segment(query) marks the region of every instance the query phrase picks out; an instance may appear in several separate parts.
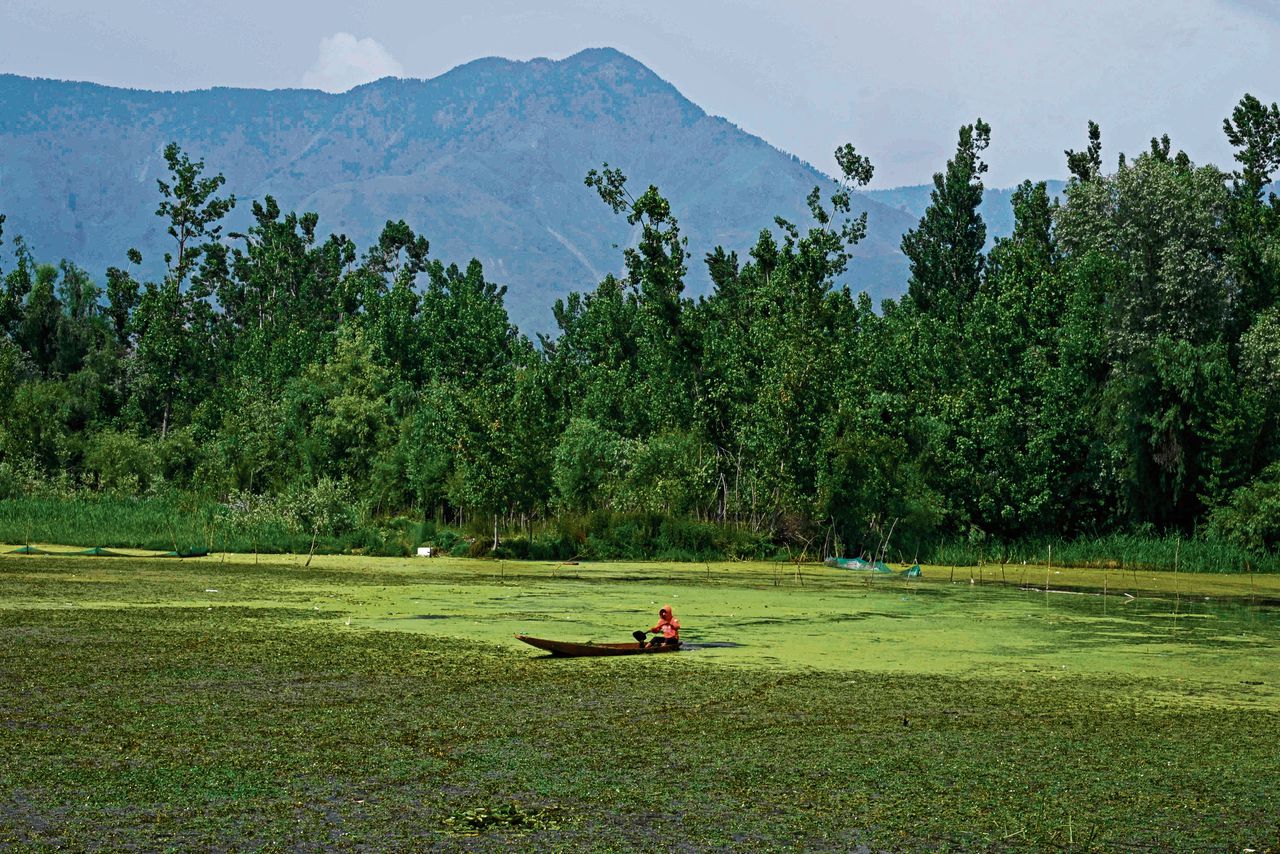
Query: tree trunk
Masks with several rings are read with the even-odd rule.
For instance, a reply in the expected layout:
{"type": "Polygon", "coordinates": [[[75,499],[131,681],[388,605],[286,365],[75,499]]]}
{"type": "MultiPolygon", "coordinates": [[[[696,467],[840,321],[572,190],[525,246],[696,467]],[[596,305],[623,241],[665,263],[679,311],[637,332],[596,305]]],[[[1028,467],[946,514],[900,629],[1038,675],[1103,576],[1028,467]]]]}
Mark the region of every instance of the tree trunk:
{"type": "Polygon", "coordinates": [[[308,568],[313,558],[315,545],[318,533],[318,528],[313,528],[313,535],[310,542],[310,546],[308,556],[304,566],[308,568]]]}
{"type": "Polygon", "coordinates": [[[499,545],[498,531],[499,515],[495,511],[494,516],[494,524],[493,549],[495,553],[499,545]]]}

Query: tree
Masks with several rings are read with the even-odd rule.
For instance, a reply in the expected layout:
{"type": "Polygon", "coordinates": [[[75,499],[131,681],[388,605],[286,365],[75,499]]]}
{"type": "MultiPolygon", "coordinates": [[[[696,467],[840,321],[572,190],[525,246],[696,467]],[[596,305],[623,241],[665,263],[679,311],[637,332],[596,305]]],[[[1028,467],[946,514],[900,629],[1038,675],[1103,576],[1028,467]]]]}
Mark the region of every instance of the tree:
{"type": "Polygon", "coordinates": [[[388,221],[380,236],[378,245],[370,249],[362,265],[352,276],[350,285],[358,294],[358,305],[364,309],[359,319],[381,357],[401,373],[411,377],[419,377],[423,359],[424,335],[433,333],[421,326],[420,299],[415,288],[416,279],[427,267],[429,245],[425,238],[414,234],[406,223],[388,221]]]}
{"type": "Polygon", "coordinates": [[[167,222],[166,230],[176,243],[176,258],[171,252],[164,255],[169,280],[180,287],[205,250],[204,244],[217,242],[221,233],[220,222],[235,205],[235,195],[219,199],[213,195],[226,183],[221,174],[203,178],[204,160],[192,161],[174,141],[164,148],[164,157],[169,173],[169,180],[156,180],[162,199],[155,213],[167,222]]]}
{"type": "MultiPolygon", "coordinates": [[[[204,161],[191,161],[175,142],[165,147],[164,157],[170,173],[168,181],[157,180],[162,199],[155,213],[166,222],[166,231],[176,244],[176,255],[165,253],[167,274],[160,284],[147,283],[133,317],[137,346],[133,362],[135,402],[153,425],[157,420],[161,437],[167,436],[175,404],[189,404],[202,393],[212,362],[210,355],[192,334],[196,319],[207,312],[197,308],[209,293],[205,286],[192,293],[182,287],[201,256],[207,253],[221,236],[220,220],[234,207],[235,197],[218,198],[214,195],[226,181],[221,174],[203,178],[204,161]]],[[[119,293],[124,303],[130,302],[126,287],[119,293]]],[[[130,251],[130,261],[137,257],[136,251],[130,251]]]]}
{"type": "Polygon", "coordinates": [[[393,392],[394,375],[390,368],[378,359],[374,346],[362,330],[357,329],[340,336],[334,354],[325,362],[311,366],[304,374],[291,382],[285,396],[289,409],[286,415],[288,430],[297,440],[303,469],[314,479],[335,475],[352,482],[368,482],[374,472],[375,460],[396,441],[397,414],[393,392]]]}
{"type": "Polygon", "coordinates": [[[1216,340],[1226,333],[1236,286],[1227,262],[1227,245],[1223,225],[1227,218],[1228,196],[1223,173],[1211,165],[1199,167],[1168,156],[1168,147],[1153,140],[1153,150],[1122,166],[1114,175],[1067,187],[1067,203],[1057,215],[1056,228],[1063,251],[1078,259],[1093,254],[1114,261],[1122,278],[1114,294],[1113,333],[1116,356],[1132,353],[1160,334],[1200,343],[1216,340]]]}
{"type": "MultiPolygon", "coordinates": [[[[130,322],[132,315],[138,304],[140,284],[128,270],[115,267],[109,267],[106,274],[107,282],[106,290],[108,303],[106,313],[112,325],[118,345],[122,348],[128,344],[131,329],[130,322]]],[[[135,249],[130,249],[128,258],[135,265],[141,265],[142,255],[135,249]]]]}
{"type": "Polygon", "coordinates": [[[634,351],[641,382],[635,390],[645,401],[647,416],[639,431],[645,436],[663,424],[686,423],[692,418],[692,401],[681,391],[691,386],[696,358],[694,341],[685,328],[685,312],[691,302],[682,296],[688,256],[687,245],[667,199],[652,185],[637,198],[626,188],[626,176],[605,164],[600,172],[590,169],[585,181],[616,214],[625,214],[628,224],[641,226],[638,244],[623,251],[626,276],[619,282],[634,308],[634,351]]]}
{"type": "Polygon", "coordinates": [[[553,310],[561,334],[554,340],[541,341],[549,363],[551,389],[558,399],[557,406],[563,419],[582,417],[621,434],[634,435],[650,432],[653,415],[642,392],[645,376],[640,363],[640,338],[637,300],[616,277],[609,275],[589,294],[572,293],[563,300],[557,300],[553,310]]]}
{"type": "Polygon", "coordinates": [[[479,387],[501,383],[524,344],[518,330],[511,324],[504,302],[507,288],[487,280],[481,263],[473,258],[463,271],[456,265],[433,260],[425,268],[428,284],[420,299],[420,312],[417,322],[421,340],[419,362],[405,365],[407,375],[414,380],[445,379],[479,387]]]}
{"type": "Polygon", "coordinates": [[[1275,102],[1268,107],[1252,95],[1246,93],[1234,109],[1231,117],[1223,120],[1223,130],[1229,141],[1237,150],[1234,157],[1243,167],[1234,174],[1245,196],[1260,201],[1271,176],[1280,168],[1280,107],[1275,102]]]}
{"type": "Polygon", "coordinates": [[[1067,186],[1067,203],[1057,211],[1055,233],[1069,263],[1105,286],[1105,312],[1098,317],[1106,331],[1101,424],[1121,472],[1121,494],[1131,521],[1190,530],[1210,492],[1220,493],[1230,486],[1211,482],[1209,461],[1242,439],[1222,427],[1217,413],[1236,407],[1229,341],[1233,338],[1233,308],[1238,302],[1238,282],[1230,264],[1227,231],[1229,200],[1224,174],[1212,166],[1195,166],[1182,151],[1173,156],[1167,136],[1131,162],[1123,162],[1116,173],[1067,186]]]}
{"type": "Polygon", "coordinates": [[[23,348],[32,358],[34,363],[44,376],[49,376],[53,373],[57,355],[57,327],[62,314],[62,305],[57,296],[56,287],[58,271],[53,265],[41,264],[36,266],[27,299],[22,307],[22,318],[16,335],[23,348]]]}
{"type": "Polygon", "coordinates": [[[356,246],[343,235],[319,239],[317,214],[283,213],[274,198],[270,196],[252,205],[253,224],[244,232],[229,235],[239,243],[224,257],[217,254],[201,273],[221,309],[220,337],[228,351],[228,357],[251,383],[269,393],[278,394],[287,381],[330,353],[336,327],[356,313],[359,304],[350,298],[351,266],[356,260],[356,246]]]}
{"type": "Polygon", "coordinates": [[[988,170],[980,155],[990,144],[991,127],[979,118],[974,124],[961,126],[955,155],[947,164],[946,172],[934,174],[930,204],[916,229],[910,231],[903,237],[902,250],[911,263],[908,293],[917,309],[956,322],[977,291],[984,264],[983,249],[986,239],[986,228],[978,209],[982,201],[983,187],[981,176],[988,170]]]}
{"type": "Polygon", "coordinates": [[[550,486],[550,439],[542,382],[528,366],[520,366],[492,393],[474,393],[464,396],[462,429],[458,432],[450,499],[456,505],[493,519],[493,549],[499,546],[499,520],[504,515],[530,512],[545,503],[550,486]]]}
{"type": "Polygon", "coordinates": [[[1094,121],[1088,121],[1088,145],[1085,150],[1079,152],[1070,150],[1064,152],[1067,158],[1067,166],[1074,179],[1083,182],[1091,181],[1100,175],[1102,170],[1100,128],[1094,121]]]}
{"type": "Polygon", "coordinates": [[[557,507],[563,510],[581,513],[608,506],[614,483],[620,474],[624,458],[624,440],[616,433],[588,419],[576,418],[571,421],[559,438],[553,457],[552,480],[557,507]]]}
{"type": "Polygon", "coordinates": [[[308,555],[304,566],[309,566],[313,558],[317,539],[321,534],[334,535],[353,526],[357,517],[352,490],[349,483],[322,476],[309,486],[294,489],[285,499],[286,518],[295,529],[310,534],[310,541],[308,555]]]}
{"type": "MultiPolygon", "coordinates": [[[[771,528],[781,524],[783,516],[813,513],[822,448],[823,420],[839,403],[833,391],[845,377],[858,373],[849,351],[865,317],[854,304],[849,288],[836,286],[838,278],[845,272],[852,248],[866,234],[867,214],[852,215],[852,193],[872,179],[873,165],[848,144],[834,152],[842,173],[839,183],[824,203],[821,188],[815,186],[805,199],[812,218],[806,229],[780,218],[774,219],[780,235],[762,231],[745,264],[720,248],[707,257],[716,291],[690,314],[699,331],[698,410],[701,434],[695,438],[702,457],[715,456],[710,482],[719,494],[719,515],[743,514],[757,527],[771,528]]],[[[691,484],[700,483],[701,457],[696,465],[684,466],[691,484]]],[[[710,505],[707,487],[699,484],[701,507],[710,505]]]]}
{"type": "Polygon", "coordinates": [[[1274,305],[1280,300],[1280,201],[1273,192],[1264,200],[1265,188],[1280,165],[1280,108],[1274,103],[1268,107],[1247,93],[1222,125],[1228,140],[1237,150],[1234,156],[1241,168],[1233,172],[1229,227],[1231,246],[1231,263],[1237,275],[1241,292],[1236,329],[1241,332],[1253,315],[1274,305]]]}

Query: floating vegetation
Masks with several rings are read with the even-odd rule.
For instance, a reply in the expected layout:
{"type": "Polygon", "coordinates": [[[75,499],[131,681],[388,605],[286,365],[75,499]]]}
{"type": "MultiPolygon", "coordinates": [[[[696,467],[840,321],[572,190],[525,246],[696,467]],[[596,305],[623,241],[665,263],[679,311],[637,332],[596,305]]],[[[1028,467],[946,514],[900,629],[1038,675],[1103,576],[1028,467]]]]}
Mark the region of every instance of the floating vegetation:
{"type": "Polygon", "coordinates": [[[870,589],[813,572],[803,587],[772,587],[769,566],[721,568],[719,581],[657,564],[644,573],[662,580],[628,583],[625,567],[579,567],[592,581],[539,577],[531,566],[501,578],[483,563],[439,562],[427,574],[410,562],[270,564],[13,557],[0,564],[0,850],[418,849],[688,850],[1054,850],[1265,851],[1280,835],[1280,776],[1273,733],[1280,730],[1280,636],[1276,612],[1236,602],[1049,596],[1012,587],[925,580],[870,589]],[[504,632],[511,621],[620,628],[643,624],[655,593],[671,593],[696,654],[582,661],[538,661],[504,632]],[[824,617],[857,609],[867,618],[846,623],[824,617]],[[738,625],[767,615],[781,622],[751,628],[738,625]],[[412,619],[425,611],[447,620],[412,619]]]}
{"type": "Polygon", "coordinates": [[[476,807],[456,812],[446,817],[443,822],[445,829],[457,835],[474,836],[495,829],[507,831],[524,832],[543,830],[556,830],[560,828],[557,808],[525,809],[517,804],[511,803],[490,807],[476,807]]]}

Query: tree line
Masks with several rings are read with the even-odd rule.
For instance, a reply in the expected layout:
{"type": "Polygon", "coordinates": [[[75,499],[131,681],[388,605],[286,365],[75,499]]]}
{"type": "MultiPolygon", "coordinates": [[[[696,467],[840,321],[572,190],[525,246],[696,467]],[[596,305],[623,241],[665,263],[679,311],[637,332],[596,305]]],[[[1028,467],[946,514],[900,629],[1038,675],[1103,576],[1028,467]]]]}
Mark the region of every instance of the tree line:
{"type": "MultiPolygon", "coordinates": [[[[362,249],[344,235],[322,235],[316,214],[284,212],[271,196],[251,203],[251,225],[225,234],[223,222],[238,200],[174,143],[164,150],[169,176],[159,184],[158,222],[172,241],[162,278],[144,281],[136,249],[98,280],[71,262],[39,263],[21,237],[13,239],[0,296],[0,496],[181,493],[229,507],[312,494],[311,517],[333,522],[406,516],[488,531],[488,548],[510,533],[530,538],[568,519],[649,520],[636,537],[679,519],[752,535],[757,543],[866,555],[893,541],[910,550],[950,540],[997,543],[1129,533],[1210,538],[1265,552],[1280,543],[1280,207],[1270,182],[1280,166],[1280,110],[1245,95],[1222,127],[1236,154],[1232,171],[1194,163],[1165,138],[1105,169],[1099,127],[1090,122],[1085,148],[1064,152],[1071,177],[1059,199],[1031,180],[1013,192],[1014,232],[989,244],[979,207],[992,128],[980,120],[960,128],[954,155],[934,178],[929,207],[901,244],[911,266],[907,294],[876,306],[842,282],[850,254],[866,231],[866,214],[852,215],[854,193],[872,179],[873,165],[848,144],[835,152],[840,174],[833,192],[809,194],[810,222],[775,221],[750,247],[717,248],[704,258],[713,288],[695,300],[684,292],[691,258],[672,206],[653,185],[639,193],[609,164],[586,174],[586,188],[637,229],[618,274],[554,304],[557,333],[532,342],[509,322],[502,286],[488,280],[478,260],[462,267],[431,257],[428,240],[402,221],[387,223],[375,245],[362,249]]],[[[590,554],[589,524],[574,535],[590,554]]]]}

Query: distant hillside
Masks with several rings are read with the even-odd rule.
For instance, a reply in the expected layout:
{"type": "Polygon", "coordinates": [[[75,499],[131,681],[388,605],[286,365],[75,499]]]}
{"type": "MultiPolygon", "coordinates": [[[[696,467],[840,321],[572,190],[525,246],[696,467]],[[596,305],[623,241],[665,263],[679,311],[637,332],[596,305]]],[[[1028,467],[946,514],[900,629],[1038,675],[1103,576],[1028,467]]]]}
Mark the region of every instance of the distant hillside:
{"type": "MultiPolygon", "coordinates": [[[[123,90],[98,85],[0,76],[0,211],[8,215],[7,235],[24,234],[40,259],[71,258],[98,276],[136,245],[154,275],[167,246],[155,212],[164,143],[173,140],[228,178],[228,188],[244,201],[232,217],[232,228],[247,222],[249,201],[272,193],[284,208],[319,212],[322,231],[345,232],[366,247],[387,219],[403,219],[429,238],[433,257],[462,262],[478,256],[492,279],[508,286],[510,313],[525,331],[548,331],[552,301],[570,290],[592,288],[605,273],[621,268],[618,248],[632,237],[624,220],[612,215],[583,183],[584,173],[605,161],[622,168],[636,186],[656,184],[669,196],[691,244],[691,291],[707,287],[702,255],[717,244],[743,252],[777,214],[806,223],[804,197],[812,186],[829,182],[819,171],[721,119],[710,116],[646,67],[614,49],[592,49],[560,61],[480,59],[431,80],[384,79],[336,96],[317,91],[220,89],[175,93],[123,90]]],[[[903,292],[906,267],[898,242],[918,216],[866,194],[856,204],[870,212],[870,229],[848,276],[849,285],[878,299],[903,292]]]]}

